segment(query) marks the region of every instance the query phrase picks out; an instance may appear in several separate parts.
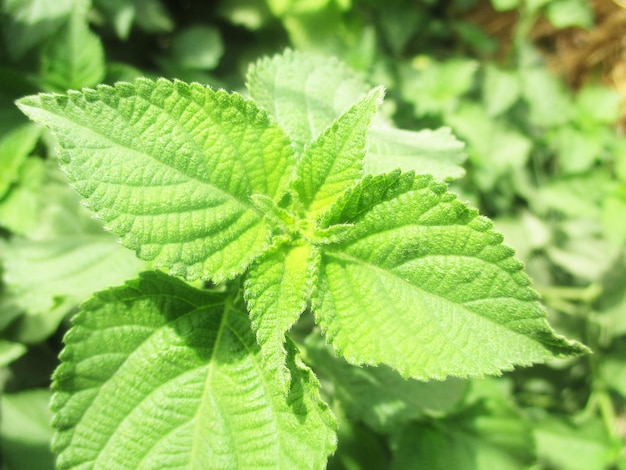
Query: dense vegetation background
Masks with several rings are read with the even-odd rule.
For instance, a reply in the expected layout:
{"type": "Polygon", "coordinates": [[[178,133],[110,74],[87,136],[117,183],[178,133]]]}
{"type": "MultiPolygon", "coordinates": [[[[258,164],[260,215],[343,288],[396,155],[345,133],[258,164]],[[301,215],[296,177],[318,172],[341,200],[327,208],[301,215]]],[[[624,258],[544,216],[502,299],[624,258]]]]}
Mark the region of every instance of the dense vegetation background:
{"type": "MultiPolygon", "coordinates": [[[[13,469],[53,468],[53,458],[47,447],[51,435],[48,388],[70,315],[92,292],[122,282],[139,267],[100,249],[100,226],[84,213],[55,167],[48,135],[21,115],[12,102],[19,97],[41,91],[60,91],[144,76],[178,78],[242,92],[248,63],[289,48],[340,57],[372,84],[388,87],[384,113],[403,129],[450,127],[466,145],[465,176],[452,184],[453,189],[492,219],[525,264],[549,311],[551,324],[559,331],[592,347],[594,355],[517,370],[496,379],[471,380],[469,395],[483,398],[473,407],[445,418],[459,422],[475,449],[497,445],[522,467],[577,469],[626,468],[624,441],[626,434],[626,266],[623,255],[626,238],[626,140],[622,137],[626,88],[626,6],[619,1],[547,0],[438,1],[420,0],[263,0],[196,1],[124,0],[2,0],[0,46],[0,332],[1,447],[3,467],[13,469]]],[[[330,466],[337,468],[383,468],[393,446],[368,424],[356,424],[339,429],[340,446],[330,466]]],[[[435,432],[415,445],[443,445],[435,432]]],[[[447,445],[461,445],[451,437],[447,445]]]]}

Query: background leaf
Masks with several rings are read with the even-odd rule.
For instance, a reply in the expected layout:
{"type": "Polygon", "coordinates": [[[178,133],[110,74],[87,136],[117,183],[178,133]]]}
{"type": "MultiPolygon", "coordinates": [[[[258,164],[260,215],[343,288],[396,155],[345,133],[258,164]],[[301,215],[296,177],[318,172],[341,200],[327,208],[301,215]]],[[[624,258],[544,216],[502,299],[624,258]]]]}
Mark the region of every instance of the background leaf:
{"type": "Polygon", "coordinates": [[[170,54],[173,61],[178,65],[185,68],[196,69],[212,69],[216,67],[224,51],[224,46],[219,31],[213,27],[197,24],[186,28],[180,31],[173,37],[171,47],[170,54]]]}
{"type": "Polygon", "coordinates": [[[423,55],[415,58],[412,63],[401,71],[404,75],[402,83],[402,92],[408,101],[414,104],[417,115],[425,115],[451,112],[459,105],[461,96],[471,89],[478,67],[477,62],[473,60],[457,58],[442,62],[435,60],[431,57],[423,55]]]}
{"type": "Polygon", "coordinates": [[[535,447],[529,422],[508,402],[490,392],[484,395],[484,386],[481,379],[472,383],[473,389],[467,407],[454,415],[442,419],[412,423],[399,430],[395,435],[393,456],[391,468],[395,470],[406,469],[417,470],[439,468],[478,470],[488,468],[511,469],[527,469],[535,460],[535,447]]]}
{"type": "Polygon", "coordinates": [[[8,14],[9,19],[8,24],[4,30],[6,42],[11,45],[9,52],[14,59],[18,59],[33,48],[38,45],[59,28],[69,17],[74,8],[83,0],[4,0],[3,11],[8,14]]]}
{"type": "Polygon", "coordinates": [[[620,451],[621,445],[616,442],[612,443],[600,421],[596,420],[584,426],[579,427],[549,417],[535,424],[535,437],[540,461],[545,465],[574,470],[599,470],[607,468],[620,451]]]}
{"type": "Polygon", "coordinates": [[[7,243],[5,253],[5,271],[4,280],[20,306],[33,314],[44,314],[60,303],[66,304],[66,310],[86,299],[95,291],[134,277],[146,265],[117,243],[114,236],[102,231],[98,234],[79,234],[43,241],[15,240],[7,243]]]}
{"type": "MultiPolygon", "coordinates": [[[[68,186],[67,181],[56,166],[56,161],[50,160],[44,164],[41,186],[32,201],[32,216],[34,221],[22,237],[16,236],[7,241],[0,241],[3,248],[4,270],[3,279],[16,304],[31,316],[51,314],[52,310],[60,309],[58,317],[89,297],[93,292],[135,277],[146,265],[119,244],[114,236],[104,231],[101,223],[93,219],[87,210],[80,205],[76,193],[68,186]]],[[[17,207],[16,217],[26,218],[25,207],[17,207]]]]}
{"type": "Polygon", "coordinates": [[[403,130],[380,126],[371,126],[368,136],[368,148],[365,161],[365,172],[371,174],[385,173],[398,169],[405,171],[413,171],[417,174],[431,174],[435,179],[442,180],[461,178],[465,173],[462,164],[466,158],[464,150],[464,144],[455,137],[448,128],[440,128],[436,130],[425,129],[418,131],[403,130]]]}
{"type": "Polygon", "coordinates": [[[529,107],[529,118],[532,123],[538,126],[545,127],[552,127],[564,124],[571,118],[573,111],[573,105],[570,101],[566,91],[564,87],[557,78],[542,68],[532,67],[520,72],[522,83],[522,95],[529,107]]]}
{"type": "Polygon", "coordinates": [[[504,70],[492,65],[485,68],[485,76],[482,84],[483,90],[483,99],[487,114],[493,117],[500,115],[507,110],[519,99],[521,89],[519,76],[512,71],[504,70]]]}
{"type": "Polygon", "coordinates": [[[41,54],[41,79],[43,83],[43,88],[52,91],[62,92],[68,89],[77,89],[94,86],[104,80],[105,72],[104,51],[99,38],[89,30],[87,18],[89,4],[85,1],[79,1],[75,6],[68,20],[52,38],[48,40],[41,54]]]}
{"type": "Polygon", "coordinates": [[[27,124],[19,127],[14,130],[0,139],[0,200],[6,195],[12,183],[15,183],[18,179],[21,166],[30,153],[34,148],[41,133],[41,128],[32,124],[27,124]]]}
{"type": "MultiPolygon", "coordinates": [[[[340,62],[310,53],[288,51],[268,59],[264,59],[249,68],[247,80],[248,89],[252,97],[272,115],[287,132],[293,141],[297,152],[302,152],[305,144],[313,140],[350,106],[354,103],[370,88],[361,77],[340,62]]],[[[378,173],[401,168],[406,171],[414,170],[418,173],[432,173],[439,179],[460,177],[465,171],[459,166],[465,159],[462,143],[458,141],[444,128],[434,131],[415,132],[395,129],[378,116],[371,127],[367,138],[368,146],[365,158],[365,170],[370,173],[378,173]]]]}
{"type": "Polygon", "coordinates": [[[0,368],[4,367],[11,363],[23,355],[26,351],[26,346],[20,343],[8,341],[0,339],[0,368]]]}
{"type": "Polygon", "coordinates": [[[164,33],[172,31],[175,25],[173,20],[167,9],[163,4],[161,0],[93,0],[94,5],[103,13],[112,24],[118,37],[124,40],[128,40],[134,23],[143,30],[150,33],[164,33]]]}
{"type": "Polygon", "coordinates": [[[333,397],[339,401],[346,414],[351,420],[365,423],[371,428],[381,433],[390,433],[396,431],[410,421],[427,416],[441,416],[450,412],[459,405],[467,390],[469,382],[456,379],[449,379],[444,382],[422,382],[410,379],[405,379],[392,369],[385,366],[371,367],[358,367],[348,364],[341,358],[336,356],[330,346],[326,345],[322,337],[318,335],[310,335],[306,340],[306,357],[324,382],[332,383],[333,397]]]}
{"type": "Polygon", "coordinates": [[[302,152],[305,144],[315,139],[347,108],[352,105],[370,88],[344,64],[336,60],[314,55],[287,50],[284,54],[264,59],[249,68],[247,79],[247,84],[250,95],[258,104],[266,109],[286,131],[294,143],[297,152],[302,152]]]}
{"type": "Polygon", "coordinates": [[[588,3],[582,0],[551,0],[546,7],[546,16],[552,23],[556,27],[560,29],[570,27],[590,28],[593,24],[593,12],[588,3]]]}
{"type": "Polygon", "coordinates": [[[54,458],[49,448],[49,444],[52,434],[50,423],[52,416],[49,409],[50,391],[38,389],[9,394],[4,392],[1,397],[2,420],[0,422],[0,448],[2,452],[3,464],[8,468],[26,468],[34,470],[54,470],[54,458]]]}

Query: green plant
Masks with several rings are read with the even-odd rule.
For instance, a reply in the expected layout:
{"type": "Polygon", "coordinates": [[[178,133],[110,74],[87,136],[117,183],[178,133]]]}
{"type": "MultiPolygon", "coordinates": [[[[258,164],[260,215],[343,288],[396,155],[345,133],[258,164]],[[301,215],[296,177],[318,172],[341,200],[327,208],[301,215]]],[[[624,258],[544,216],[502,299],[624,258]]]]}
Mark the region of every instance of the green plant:
{"type": "MultiPolygon", "coordinates": [[[[252,361],[218,362],[224,367],[247,364],[275,365],[270,377],[313,379],[297,358],[310,367],[321,384],[298,389],[304,404],[318,392],[336,419],[337,448],[328,460],[329,469],[406,468],[494,468],[600,470],[624,468],[626,391],[624,262],[626,162],[624,140],[616,131],[621,97],[591,74],[582,89],[572,89],[545,64],[554,60],[550,35],[531,45],[531,26],[543,15],[554,25],[591,28],[589,37],[611,37],[617,22],[604,22],[603,5],[576,0],[492,0],[496,10],[516,9],[516,14],[499,15],[474,0],[400,0],[389,3],[366,0],[233,0],[212,2],[159,0],[0,0],[0,409],[0,469],[53,469],[50,384],[70,321],[83,303],[107,318],[109,295],[92,293],[113,290],[121,299],[120,311],[137,305],[134,288],[147,291],[172,289],[209,296],[223,305],[202,310],[212,319],[222,319],[227,298],[247,312],[246,279],[253,271],[220,284],[200,279],[183,282],[157,272],[155,263],[138,259],[84,207],[59,168],[57,142],[45,128],[29,121],[14,104],[22,96],[134,81],[137,77],[169,77],[249,94],[289,136],[297,159],[313,133],[298,141],[281,114],[296,124],[306,113],[293,118],[290,93],[300,97],[305,76],[309,92],[327,90],[314,102],[327,103],[328,118],[313,121],[315,136],[370,92],[371,84],[385,84],[386,95],[367,132],[363,174],[377,177],[398,168],[450,181],[449,189],[490,217],[524,264],[556,330],[589,346],[594,353],[517,368],[498,377],[456,378],[426,382],[404,377],[393,367],[350,364],[327,344],[309,304],[288,331],[283,350],[266,346],[283,338],[268,327],[263,348],[255,331],[230,345],[250,344],[252,361]],[[248,63],[283,50],[287,44],[296,49],[296,73],[269,74],[255,90],[243,91],[248,63]],[[491,36],[481,29],[487,18],[509,26],[510,35],[491,36]],[[258,95],[276,85],[291,92],[272,99],[258,95]],[[323,58],[336,55],[356,72],[323,58]],[[273,99],[283,100],[274,112],[273,99]]],[[[288,240],[307,232],[305,225],[293,231],[280,215],[295,209],[287,200],[275,204],[260,197],[253,202],[274,235],[285,229],[288,240]]],[[[154,354],[165,368],[175,351],[201,351],[202,338],[154,354]]],[[[323,405],[312,424],[322,430],[308,439],[314,447],[329,433],[323,405]]],[[[283,444],[299,450],[303,429],[286,415],[280,421],[296,439],[283,444]]],[[[340,248],[343,227],[326,246],[313,236],[316,251],[340,248]]],[[[570,30],[563,34],[585,40],[588,34],[570,30]]],[[[272,245],[275,256],[284,256],[286,248],[272,245]]],[[[113,330],[137,331],[137,327],[119,326],[113,330]]],[[[83,364],[104,363],[96,356],[83,364]]],[[[306,252],[300,245],[287,252],[306,252]]]]}
{"type": "MultiPolygon", "coordinates": [[[[371,90],[339,62],[289,52],[255,64],[247,75],[251,100],[196,84],[146,79],[61,94],[42,94],[21,99],[17,106],[32,119],[47,126],[60,144],[59,162],[74,188],[109,229],[155,269],[124,285],[100,292],[83,305],[65,339],[66,345],[53,380],[54,444],[59,466],[150,467],[161,465],[222,468],[245,467],[322,467],[336,446],[334,417],[319,396],[317,379],[299,357],[302,350],[308,363],[337,378],[337,388],[350,375],[316,338],[318,329],[301,322],[288,334],[303,312],[310,310],[328,342],[348,363],[384,367],[363,369],[367,375],[388,374],[388,382],[398,381],[395,400],[399,407],[409,407],[412,393],[434,394],[442,386],[451,402],[419,404],[425,414],[453,408],[460,396],[457,382],[424,384],[416,381],[497,374],[514,366],[585,353],[586,347],[553,334],[522,266],[487,219],[457,200],[438,179],[459,176],[460,148],[445,130],[414,132],[397,130],[375,115],[384,95],[381,87],[371,90]]],[[[371,406],[361,406],[361,417],[396,440],[396,466],[411,466],[411,415],[383,409],[373,417],[371,406]]],[[[460,423],[484,412],[484,402],[472,402],[450,421],[460,423]]],[[[343,402],[348,414],[359,408],[359,396],[343,402]]],[[[494,444],[497,449],[523,446],[523,442],[494,444]]],[[[426,433],[439,440],[437,427],[426,433]]],[[[435,450],[428,459],[441,459],[435,450]]]]}

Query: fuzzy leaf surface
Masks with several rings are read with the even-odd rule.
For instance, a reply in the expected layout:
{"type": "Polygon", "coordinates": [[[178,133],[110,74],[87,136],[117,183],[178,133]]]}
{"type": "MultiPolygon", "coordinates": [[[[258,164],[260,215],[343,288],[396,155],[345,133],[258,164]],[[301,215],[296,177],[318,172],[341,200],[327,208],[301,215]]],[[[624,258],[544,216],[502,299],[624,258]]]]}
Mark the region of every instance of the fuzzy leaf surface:
{"type": "Polygon", "coordinates": [[[385,363],[398,370],[403,376],[426,380],[443,378],[449,375],[462,376],[491,374],[559,356],[575,355],[587,351],[585,347],[554,334],[547,322],[545,312],[539,303],[521,263],[513,257],[513,250],[502,244],[502,237],[493,231],[491,222],[479,216],[429,176],[416,177],[411,173],[394,173],[366,178],[341,199],[322,222],[322,226],[346,223],[354,224],[339,244],[324,246],[318,280],[313,291],[313,308],[319,323],[332,344],[349,362],[371,364],[385,363]]]}
{"type": "Polygon", "coordinates": [[[61,164],[75,188],[111,231],[120,236],[124,245],[137,251],[139,257],[170,268],[171,272],[191,278],[208,277],[219,282],[242,272],[269,244],[269,228],[250,200],[251,195],[259,193],[278,199],[284,193],[293,162],[292,150],[285,133],[251,102],[238,95],[177,81],[139,79],[134,82],[70,92],[66,95],[46,94],[24,98],[17,104],[30,118],[49,127],[61,145],[61,164]]]}
{"type": "Polygon", "coordinates": [[[56,429],[53,448],[58,455],[59,468],[276,468],[322,468],[335,445],[334,421],[326,405],[318,397],[318,384],[312,374],[298,359],[294,344],[288,343],[288,364],[293,380],[287,396],[265,368],[240,297],[236,301],[228,294],[196,290],[180,281],[157,272],[148,272],[132,283],[100,293],[85,305],[65,338],[66,346],[61,355],[62,363],[54,375],[53,424],[56,429]]]}
{"type": "Polygon", "coordinates": [[[247,274],[245,284],[245,295],[253,329],[256,333],[257,339],[268,368],[274,373],[276,378],[286,390],[290,384],[289,369],[285,366],[286,352],[284,345],[286,332],[297,320],[305,308],[310,297],[316,257],[316,252],[310,244],[304,243],[290,246],[282,246],[270,252],[255,262],[247,274]]]}
{"type": "Polygon", "coordinates": [[[366,143],[366,132],[377,109],[383,99],[383,89],[376,88],[354,106],[344,113],[313,142],[305,147],[304,152],[297,165],[294,187],[309,218],[314,220],[327,210],[344,191],[355,184],[362,174],[366,143]]]}

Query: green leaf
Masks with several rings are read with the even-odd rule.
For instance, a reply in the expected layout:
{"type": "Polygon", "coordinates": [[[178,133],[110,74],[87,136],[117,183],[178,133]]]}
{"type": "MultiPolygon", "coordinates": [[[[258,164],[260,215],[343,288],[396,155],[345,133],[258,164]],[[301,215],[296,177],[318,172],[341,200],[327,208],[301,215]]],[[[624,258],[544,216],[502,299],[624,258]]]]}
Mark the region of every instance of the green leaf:
{"type": "Polygon", "coordinates": [[[294,0],[270,0],[267,2],[273,14],[279,17],[287,14],[308,13],[315,13],[327,7],[331,0],[309,0],[305,2],[294,0]]]}
{"type": "MultiPolygon", "coordinates": [[[[48,241],[59,238],[89,235],[103,236],[103,227],[101,222],[93,217],[92,213],[81,204],[79,195],[69,186],[67,177],[60,171],[57,158],[49,158],[43,162],[44,168],[40,183],[37,187],[36,201],[36,214],[37,224],[24,235],[26,239],[36,241],[48,241]]],[[[114,237],[109,236],[113,241],[114,237]]]]}
{"type": "Polygon", "coordinates": [[[111,234],[101,231],[100,234],[78,234],[40,241],[13,239],[6,244],[4,267],[4,280],[20,307],[32,314],[45,313],[63,301],[67,306],[66,310],[88,298],[93,292],[135,277],[140,270],[145,269],[145,264],[119,245],[111,234]]]}
{"type": "Polygon", "coordinates": [[[110,17],[117,35],[120,39],[124,40],[128,39],[135,16],[135,6],[133,0],[93,0],[94,5],[106,15],[110,17]]]}
{"type": "MultiPolygon", "coordinates": [[[[610,272],[614,267],[614,263],[619,259],[621,252],[619,247],[602,238],[581,234],[581,236],[573,239],[566,240],[561,244],[548,247],[546,251],[551,261],[566,271],[580,278],[590,282],[596,281],[604,274],[610,272]]],[[[589,224],[589,221],[583,219],[578,222],[582,226],[589,224]]]]}
{"type": "Polygon", "coordinates": [[[525,6],[528,10],[528,14],[536,14],[538,11],[540,9],[554,0],[527,0],[525,6]]]}
{"type": "Polygon", "coordinates": [[[102,81],[105,75],[104,53],[102,45],[98,37],[90,31],[87,19],[87,15],[89,6],[87,1],[80,1],[75,7],[69,19],[64,25],[46,44],[41,55],[41,79],[43,83],[43,88],[60,92],[70,89],[77,89],[93,86],[102,81]]]}
{"type": "Polygon", "coordinates": [[[287,343],[287,363],[293,380],[287,396],[264,365],[241,298],[234,299],[227,294],[196,290],[180,281],[156,272],[150,272],[126,286],[100,293],[85,305],[65,338],[66,346],[61,355],[62,363],[53,377],[53,403],[55,434],[53,449],[58,455],[58,467],[160,468],[164,466],[174,468],[322,468],[335,446],[334,421],[326,405],[319,399],[317,382],[312,374],[299,360],[293,343],[287,343]]]}
{"type": "Polygon", "coordinates": [[[135,19],[140,28],[149,33],[162,33],[172,31],[174,28],[174,23],[166,7],[163,5],[162,0],[133,0],[135,11],[135,19]]]}
{"type": "MultiPolygon", "coordinates": [[[[22,314],[22,310],[16,305],[11,296],[6,293],[3,288],[2,292],[2,296],[0,298],[0,330],[4,330],[17,318],[22,314]]],[[[2,246],[0,246],[0,255],[2,255],[2,246]]]]}
{"type": "Polygon", "coordinates": [[[335,399],[339,400],[347,415],[355,421],[364,422],[377,432],[384,433],[395,431],[410,421],[427,416],[440,416],[448,413],[458,406],[466,392],[468,383],[459,379],[449,379],[445,382],[433,381],[427,383],[403,378],[394,370],[384,366],[372,367],[356,367],[335,356],[331,349],[319,335],[310,335],[306,340],[306,358],[323,381],[330,380],[335,399]]]}
{"type": "MultiPolygon", "coordinates": [[[[75,307],[75,304],[61,303],[52,310],[39,314],[33,314],[19,310],[20,314],[10,325],[8,332],[12,340],[27,344],[37,345],[42,343],[49,339],[54,333],[58,331],[62,322],[67,316],[71,308],[75,307]]],[[[49,375],[49,371],[47,367],[41,375],[41,380],[47,382],[49,375]]],[[[54,364],[49,363],[50,368],[54,366],[54,364]]]]}
{"type": "Polygon", "coordinates": [[[506,111],[519,99],[521,90],[519,75],[512,71],[504,70],[494,66],[486,66],[484,78],[482,84],[482,94],[486,109],[488,115],[492,117],[498,116],[506,111]]]}
{"type": "Polygon", "coordinates": [[[20,343],[0,339],[0,369],[10,364],[14,361],[22,356],[27,350],[26,346],[20,343]]]}
{"type": "Polygon", "coordinates": [[[0,141],[0,200],[6,195],[11,185],[19,179],[19,172],[22,165],[35,146],[41,133],[41,127],[31,124],[25,124],[15,129],[3,137],[0,141]]]}
{"type": "Polygon", "coordinates": [[[362,176],[366,142],[365,135],[372,119],[382,101],[383,95],[383,88],[376,88],[354,106],[344,113],[313,142],[306,146],[296,168],[296,177],[293,187],[309,219],[314,220],[326,211],[343,192],[353,185],[362,176]]]}
{"type": "Polygon", "coordinates": [[[66,178],[59,169],[56,158],[42,159],[34,157],[26,160],[20,172],[20,179],[7,196],[0,204],[0,224],[29,240],[44,241],[59,237],[79,235],[87,233],[102,235],[102,224],[93,218],[90,212],[80,204],[78,195],[69,186],[66,178]]]}
{"type": "Polygon", "coordinates": [[[522,95],[527,103],[529,108],[529,118],[532,124],[542,127],[556,127],[564,124],[572,118],[573,112],[573,104],[564,86],[557,77],[546,69],[535,67],[521,70],[522,88],[522,95]]]}
{"type": "Polygon", "coordinates": [[[619,119],[621,110],[622,98],[620,94],[612,88],[589,85],[581,89],[577,94],[575,100],[579,116],[579,120],[583,122],[613,124],[619,119]]]}
{"type": "Polygon", "coordinates": [[[617,244],[622,244],[626,239],[626,188],[622,188],[621,194],[614,194],[607,197],[603,202],[601,217],[601,221],[603,226],[605,236],[611,241],[617,244]]]}
{"type": "Polygon", "coordinates": [[[556,28],[561,29],[570,27],[591,28],[594,24],[594,13],[592,8],[589,3],[583,0],[552,0],[547,4],[545,12],[548,19],[556,28]]]}
{"type": "Polygon", "coordinates": [[[429,423],[415,423],[404,428],[398,435],[391,469],[396,470],[409,470],[452,469],[477,470],[488,469],[526,470],[534,462],[533,441],[530,428],[527,423],[511,410],[489,403],[479,403],[453,418],[429,423]]]}
{"type": "Polygon", "coordinates": [[[476,61],[463,58],[452,59],[442,62],[437,61],[427,56],[417,56],[410,67],[402,69],[402,93],[404,98],[415,106],[415,111],[418,116],[443,114],[453,111],[459,105],[460,97],[466,93],[472,88],[478,65],[476,61]]]}
{"type": "MultiPolygon", "coordinates": [[[[623,350],[621,354],[615,354],[605,355],[599,365],[600,367],[600,375],[609,388],[620,394],[624,398],[626,398],[626,365],[623,359],[623,350]]],[[[613,328],[609,331],[614,334],[616,333],[613,328]]]]}
{"type": "Polygon", "coordinates": [[[417,31],[422,27],[425,20],[422,12],[417,8],[408,8],[404,2],[390,2],[380,9],[379,27],[381,28],[384,34],[384,38],[393,52],[393,56],[401,56],[410,39],[415,36],[417,31]]]}
{"type": "Polygon", "coordinates": [[[38,221],[38,216],[41,198],[43,195],[41,189],[43,177],[45,173],[45,164],[40,158],[28,158],[21,167],[19,174],[19,179],[17,183],[0,203],[0,226],[1,226],[17,234],[25,234],[37,229],[38,221]]]}
{"type": "Polygon", "coordinates": [[[265,2],[260,3],[255,0],[232,0],[226,3],[220,3],[218,7],[219,16],[236,25],[245,27],[247,30],[255,31],[267,25],[271,18],[271,13],[265,2]]]}
{"type": "Polygon", "coordinates": [[[160,0],[93,0],[95,6],[107,16],[113,24],[116,33],[120,39],[127,40],[130,33],[134,22],[147,33],[162,33],[169,32],[174,28],[174,24],[167,10],[160,0]]]}
{"type": "Polygon", "coordinates": [[[608,173],[602,170],[587,173],[583,175],[570,176],[566,178],[554,179],[538,189],[537,193],[531,202],[538,213],[546,214],[550,208],[572,218],[582,217],[596,220],[600,218],[600,208],[606,197],[610,195],[616,184],[608,173]]]}
{"type": "Polygon", "coordinates": [[[288,35],[289,43],[298,50],[312,52],[329,57],[340,57],[344,62],[358,70],[372,70],[377,53],[377,31],[371,21],[365,21],[352,13],[344,10],[350,10],[351,0],[336,0],[326,1],[324,6],[310,8],[312,2],[299,0],[289,0],[293,7],[282,13],[281,21],[288,35]],[[351,20],[346,21],[349,16],[351,20]]]}
{"type": "Polygon", "coordinates": [[[268,368],[286,392],[290,382],[289,371],[285,365],[286,353],[284,346],[286,332],[296,321],[307,305],[310,296],[316,259],[316,250],[309,244],[304,242],[299,244],[279,246],[256,261],[246,275],[245,288],[245,295],[252,325],[268,368]]]}
{"type": "Polygon", "coordinates": [[[0,138],[2,138],[7,134],[16,128],[28,122],[18,108],[14,105],[14,101],[18,98],[39,91],[30,82],[24,79],[24,71],[0,65],[0,138]]]}
{"type": "MultiPolygon", "coordinates": [[[[65,313],[94,292],[135,277],[139,271],[145,269],[145,264],[136,258],[133,253],[120,246],[115,237],[104,231],[100,222],[93,219],[88,211],[80,205],[77,194],[68,186],[67,181],[56,165],[56,161],[52,159],[46,163],[37,191],[32,194],[32,213],[28,213],[28,208],[19,205],[19,200],[9,198],[7,203],[15,204],[15,217],[32,218],[31,225],[22,238],[15,236],[0,245],[4,247],[4,281],[17,304],[31,315],[46,314],[53,309],[64,308],[65,313]]],[[[37,162],[41,163],[40,159],[29,159],[37,162]]]]}
{"type": "Polygon", "coordinates": [[[316,138],[347,108],[356,102],[370,87],[342,62],[320,56],[287,50],[282,54],[269,58],[265,58],[250,67],[247,77],[247,86],[250,94],[258,104],[266,109],[286,131],[294,143],[297,153],[302,152],[304,145],[316,138]]]}
{"type": "Polygon", "coordinates": [[[171,60],[179,66],[184,68],[191,69],[210,70],[215,68],[223,54],[224,50],[222,39],[218,30],[212,27],[204,25],[194,25],[181,30],[173,36],[170,51],[171,60]]]}
{"type": "Polygon", "coordinates": [[[420,379],[441,379],[449,375],[462,376],[491,374],[559,356],[568,356],[587,352],[584,346],[555,335],[550,328],[528,277],[522,270],[523,265],[513,257],[513,250],[503,245],[501,236],[492,230],[492,223],[456,200],[443,184],[434,183],[431,177],[396,173],[367,178],[344,196],[321,222],[322,227],[340,223],[354,224],[340,243],[323,247],[319,278],[314,286],[312,306],[319,323],[331,343],[349,362],[359,364],[388,364],[404,376],[420,379]]]}
{"type": "Polygon", "coordinates": [[[2,452],[3,467],[10,469],[49,470],[54,470],[54,458],[49,448],[49,444],[52,434],[50,423],[52,417],[49,408],[50,390],[30,390],[16,393],[6,394],[1,395],[2,420],[0,422],[0,448],[2,452]]]}
{"type": "Polygon", "coordinates": [[[549,246],[551,242],[552,234],[549,225],[543,220],[526,210],[524,210],[514,215],[502,217],[493,220],[498,231],[503,234],[505,240],[515,249],[516,253],[522,261],[526,261],[537,251],[542,250],[549,246]]]}
{"type": "Polygon", "coordinates": [[[139,257],[190,279],[203,277],[219,282],[237,275],[268,247],[270,231],[261,214],[249,199],[255,193],[266,194],[277,201],[284,194],[294,161],[289,141],[280,128],[270,123],[266,115],[252,103],[237,95],[176,81],[138,79],[133,83],[117,83],[114,87],[104,86],[63,95],[43,94],[22,99],[17,104],[30,118],[49,127],[61,144],[61,164],[76,189],[112,232],[120,236],[124,245],[137,251],[139,257]]]}
{"type": "Polygon", "coordinates": [[[27,52],[44,41],[58,29],[67,19],[80,0],[4,0],[3,10],[9,17],[8,24],[3,28],[7,44],[11,46],[8,50],[13,59],[19,59],[27,52]]]}
{"type": "Polygon", "coordinates": [[[466,172],[461,165],[466,159],[463,142],[459,141],[447,127],[434,130],[409,131],[380,126],[372,126],[368,134],[368,148],[365,161],[365,172],[372,174],[385,173],[399,168],[405,171],[413,171],[417,174],[429,174],[439,180],[455,179],[463,176],[466,172]]]}
{"type": "MultiPolygon", "coordinates": [[[[389,467],[389,459],[387,446],[383,439],[376,435],[362,423],[356,422],[352,422],[339,415],[338,446],[336,451],[328,462],[327,470],[352,470],[375,469],[383,469],[389,467]]],[[[335,406],[333,411],[337,412],[337,407],[335,406]]]]}
{"type": "MultiPolygon", "coordinates": [[[[316,138],[369,89],[368,85],[344,64],[334,59],[287,50],[284,54],[264,59],[250,67],[248,74],[248,89],[253,98],[271,114],[290,136],[298,153],[302,152],[305,145],[316,138]]],[[[374,122],[368,133],[365,161],[365,172],[378,173],[400,168],[406,171],[414,170],[419,173],[432,173],[438,179],[461,177],[464,171],[458,164],[466,159],[461,145],[445,128],[434,131],[424,130],[417,132],[393,129],[383,122],[374,122]]]]}
{"type": "Polygon", "coordinates": [[[514,9],[520,7],[521,0],[491,0],[491,4],[496,11],[505,11],[514,9]]]}
{"type": "Polygon", "coordinates": [[[491,190],[502,178],[520,170],[526,163],[532,148],[532,142],[526,135],[488,115],[484,107],[468,102],[460,105],[456,112],[448,116],[448,123],[452,126],[456,133],[467,140],[470,158],[476,169],[474,177],[480,188],[486,191],[491,190]]]}
{"type": "Polygon", "coordinates": [[[547,418],[534,424],[533,428],[540,462],[547,468],[561,468],[570,470],[603,470],[611,467],[613,461],[622,449],[621,443],[613,441],[608,436],[604,425],[599,418],[589,421],[581,426],[576,426],[552,417],[547,418]]]}
{"type": "Polygon", "coordinates": [[[553,134],[549,136],[551,145],[554,149],[558,156],[563,172],[567,174],[584,173],[588,172],[602,153],[603,147],[603,142],[595,135],[570,125],[566,125],[557,128],[553,134]]]}

